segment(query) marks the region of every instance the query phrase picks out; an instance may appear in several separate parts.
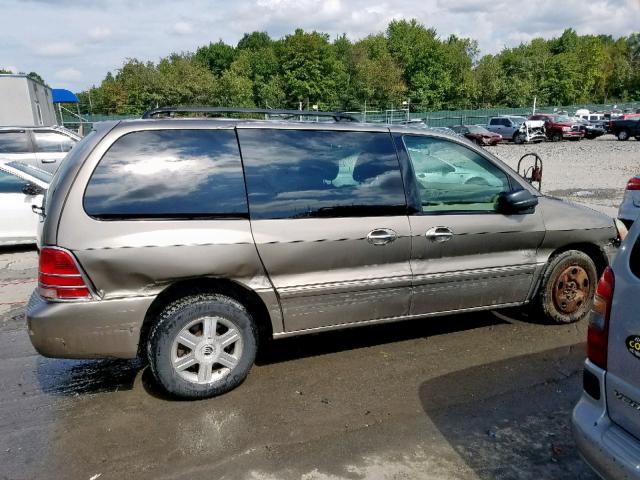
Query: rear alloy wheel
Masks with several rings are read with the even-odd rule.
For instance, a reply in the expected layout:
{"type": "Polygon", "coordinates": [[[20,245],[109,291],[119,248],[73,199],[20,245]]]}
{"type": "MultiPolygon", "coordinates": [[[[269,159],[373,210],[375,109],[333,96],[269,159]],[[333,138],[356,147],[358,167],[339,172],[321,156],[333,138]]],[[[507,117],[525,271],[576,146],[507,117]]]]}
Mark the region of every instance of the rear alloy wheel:
{"type": "Polygon", "coordinates": [[[627,130],[622,130],[618,132],[617,136],[618,140],[623,141],[625,141],[629,139],[629,134],[627,130]]]}
{"type": "Polygon", "coordinates": [[[165,309],[151,331],[147,348],[151,370],[158,383],[168,392],[178,397],[196,399],[219,395],[233,389],[245,379],[255,359],[257,348],[257,331],[250,315],[240,303],[228,297],[215,294],[201,294],[187,297],[171,304],[165,309]]]}
{"type": "Polygon", "coordinates": [[[569,250],[556,256],[551,259],[544,274],[535,304],[541,312],[550,322],[563,324],[576,322],[585,318],[591,309],[597,281],[597,275],[595,266],[591,258],[582,252],[574,250],[569,250]]]}

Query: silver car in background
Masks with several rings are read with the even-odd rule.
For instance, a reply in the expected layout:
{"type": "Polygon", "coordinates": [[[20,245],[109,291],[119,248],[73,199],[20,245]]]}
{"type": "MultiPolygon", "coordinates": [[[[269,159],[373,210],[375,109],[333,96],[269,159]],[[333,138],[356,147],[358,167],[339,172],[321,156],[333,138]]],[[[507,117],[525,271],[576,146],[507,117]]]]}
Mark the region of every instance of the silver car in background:
{"type": "Polygon", "coordinates": [[[573,413],[573,423],[574,435],[579,452],[588,464],[604,479],[640,479],[640,316],[640,224],[636,223],[629,232],[611,267],[605,270],[598,285],[588,332],[588,358],[585,363],[583,378],[584,391],[573,413]]]}
{"type": "Polygon", "coordinates": [[[38,127],[0,127],[0,163],[5,163],[9,161],[16,161],[27,164],[52,173],[56,172],[65,156],[81,138],[75,133],[63,127],[56,126],[46,127],[40,126],[38,127]]]}

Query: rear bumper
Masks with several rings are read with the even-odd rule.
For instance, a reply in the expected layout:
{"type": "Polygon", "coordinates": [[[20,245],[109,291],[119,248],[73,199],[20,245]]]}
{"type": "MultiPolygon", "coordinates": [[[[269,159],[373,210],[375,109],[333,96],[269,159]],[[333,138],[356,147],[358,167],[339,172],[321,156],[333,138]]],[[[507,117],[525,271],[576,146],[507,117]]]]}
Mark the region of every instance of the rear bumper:
{"type": "Polygon", "coordinates": [[[125,358],[134,358],[137,354],[141,328],[146,312],[155,297],[140,297],[82,302],[47,302],[34,291],[27,307],[26,314],[29,337],[35,349],[43,356],[61,358],[102,358],[106,357],[125,358]]]}
{"type": "Polygon", "coordinates": [[[599,379],[600,387],[600,399],[596,400],[584,392],[573,412],[572,419],[574,438],[579,452],[586,463],[604,479],[640,479],[640,441],[613,423],[608,416],[605,397],[605,372],[587,361],[585,367],[599,379]]]}

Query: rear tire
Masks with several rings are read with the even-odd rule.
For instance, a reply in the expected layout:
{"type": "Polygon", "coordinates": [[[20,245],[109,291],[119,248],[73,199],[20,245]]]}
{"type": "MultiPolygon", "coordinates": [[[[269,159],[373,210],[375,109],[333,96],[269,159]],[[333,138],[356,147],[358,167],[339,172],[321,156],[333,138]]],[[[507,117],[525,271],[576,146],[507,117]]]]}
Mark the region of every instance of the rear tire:
{"type": "Polygon", "coordinates": [[[240,384],[246,377],[254,362],[257,350],[258,336],[256,325],[247,310],[237,300],[218,294],[198,294],[183,298],[167,306],[159,316],[149,335],[147,350],[150,368],[157,382],[169,393],[179,398],[198,399],[212,397],[228,392],[240,384]]]}
{"type": "Polygon", "coordinates": [[[595,264],[589,256],[582,252],[575,250],[570,250],[552,257],[549,261],[541,282],[539,290],[533,304],[534,312],[543,315],[548,322],[558,324],[565,324],[577,322],[585,318],[591,310],[597,281],[597,274],[595,264]]]}

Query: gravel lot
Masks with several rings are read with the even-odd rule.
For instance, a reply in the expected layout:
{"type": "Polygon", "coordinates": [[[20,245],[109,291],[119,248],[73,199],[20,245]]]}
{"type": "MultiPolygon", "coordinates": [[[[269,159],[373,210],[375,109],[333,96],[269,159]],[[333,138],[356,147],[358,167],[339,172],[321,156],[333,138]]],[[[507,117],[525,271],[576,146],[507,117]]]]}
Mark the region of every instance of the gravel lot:
{"type": "Polygon", "coordinates": [[[635,140],[625,142],[619,141],[610,134],[594,140],[583,140],[578,142],[566,141],[555,143],[545,143],[525,145],[503,144],[486,148],[515,169],[521,156],[529,152],[538,153],[543,161],[543,192],[569,200],[587,204],[608,214],[615,216],[623,196],[626,183],[630,177],[640,173],[640,142],[635,140]]]}

